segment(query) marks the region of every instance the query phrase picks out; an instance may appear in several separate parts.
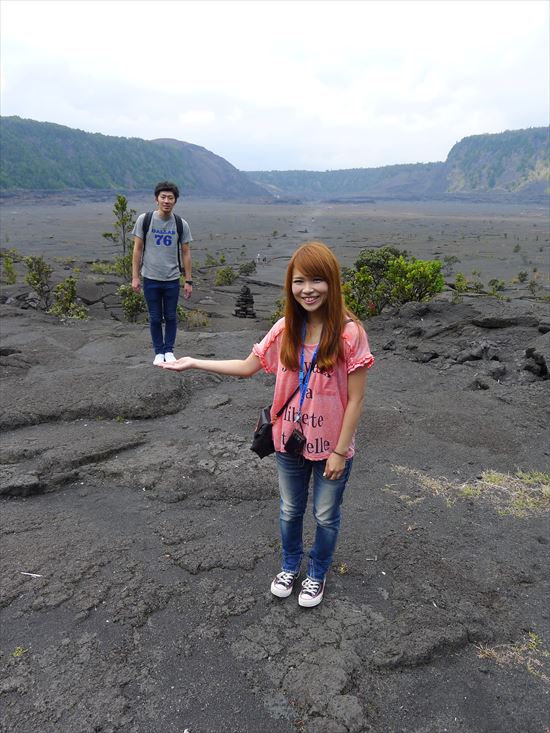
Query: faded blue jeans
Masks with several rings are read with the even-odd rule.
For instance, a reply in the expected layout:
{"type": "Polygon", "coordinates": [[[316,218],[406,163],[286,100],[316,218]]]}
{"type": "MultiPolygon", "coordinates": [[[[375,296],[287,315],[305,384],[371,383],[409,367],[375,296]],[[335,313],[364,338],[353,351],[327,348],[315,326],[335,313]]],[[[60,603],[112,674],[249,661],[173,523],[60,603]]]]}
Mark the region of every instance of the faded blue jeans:
{"type": "Polygon", "coordinates": [[[143,293],[148,306],[150,331],[155,354],[173,353],[177,329],[177,314],[176,310],[180,289],[180,283],[179,279],[168,281],[160,281],[143,277],[143,293]],[[163,333],[163,320],[164,322],[164,336],[163,333]]]}
{"type": "Polygon", "coordinates": [[[310,479],[313,475],[313,513],[316,523],[316,529],[314,543],[309,553],[307,574],[312,579],[323,582],[332,561],[339,533],[343,495],[351,470],[353,459],[347,459],[343,475],[338,480],[329,480],[323,476],[326,461],[312,461],[305,459],[298,459],[286,453],[276,452],[276,458],[278,471],[280,495],[280,526],[283,562],[281,567],[285,571],[295,573],[299,572],[303,554],[303,520],[307,505],[310,479]]]}

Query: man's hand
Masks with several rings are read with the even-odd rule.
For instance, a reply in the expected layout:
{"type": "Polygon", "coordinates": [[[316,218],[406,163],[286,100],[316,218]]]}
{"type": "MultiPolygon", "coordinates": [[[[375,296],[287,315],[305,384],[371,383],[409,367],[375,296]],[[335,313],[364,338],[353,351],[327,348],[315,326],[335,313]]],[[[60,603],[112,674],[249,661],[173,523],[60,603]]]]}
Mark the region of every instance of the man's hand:
{"type": "Polygon", "coordinates": [[[184,285],[183,297],[187,300],[190,299],[190,298],[192,294],[193,286],[185,282],[184,285]]]}
{"type": "Polygon", "coordinates": [[[132,289],[135,293],[139,293],[141,289],[141,284],[139,276],[138,278],[132,278],[132,289]]]}

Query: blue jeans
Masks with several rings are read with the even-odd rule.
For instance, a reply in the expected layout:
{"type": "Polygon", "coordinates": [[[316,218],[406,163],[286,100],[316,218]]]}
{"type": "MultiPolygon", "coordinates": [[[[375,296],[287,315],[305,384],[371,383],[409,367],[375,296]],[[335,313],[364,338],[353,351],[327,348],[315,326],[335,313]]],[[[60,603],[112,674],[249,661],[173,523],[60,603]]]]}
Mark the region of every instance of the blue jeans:
{"type": "Polygon", "coordinates": [[[155,354],[173,353],[177,329],[177,317],[176,308],[178,301],[180,289],[180,279],[168,281],[159,281],[143,277],[143,292],[148,307],[150,331],[155,354]],[[164,320],[165,327],[164,334],[162,325],[164,320]]]}
{"type": "Polygon", "coordinates": [[[332,562],[339,532],[341,517],[340,507],[343,499],[343,495],[351,470],[353,459],[348,459],[342,476],[337,480],[330,480],[323,477],[326,460],[312,461],[305,459],[298,459],[286,453],[276,452],[276,458],[278,471],[280,495],[280,525],[283,561],[282,570],[294,573],[299,572],[303,554],[303,520],[307,504],[310,479],[313,473],[313,513],[316,523],[316,529],[314,543],[309,553],[307,574],[310,578],[323,582],[332,562]]]}

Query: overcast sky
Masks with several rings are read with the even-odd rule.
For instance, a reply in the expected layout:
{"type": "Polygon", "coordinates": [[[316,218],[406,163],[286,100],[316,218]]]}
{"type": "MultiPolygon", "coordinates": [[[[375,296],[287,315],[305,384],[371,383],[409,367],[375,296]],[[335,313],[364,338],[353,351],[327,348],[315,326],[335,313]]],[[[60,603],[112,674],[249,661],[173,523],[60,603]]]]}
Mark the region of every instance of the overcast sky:
{"type": "Polygon", "coordinates": [[[133,0],[60,0],[0,0],[1,114],[54,122],[91,132],[148,139],[168,137],[203,145],[242,170],[332,169],[444,160],[453,144],[466,136],[549,124],[549,6],[548,0],[352,0],[133,0]]]}

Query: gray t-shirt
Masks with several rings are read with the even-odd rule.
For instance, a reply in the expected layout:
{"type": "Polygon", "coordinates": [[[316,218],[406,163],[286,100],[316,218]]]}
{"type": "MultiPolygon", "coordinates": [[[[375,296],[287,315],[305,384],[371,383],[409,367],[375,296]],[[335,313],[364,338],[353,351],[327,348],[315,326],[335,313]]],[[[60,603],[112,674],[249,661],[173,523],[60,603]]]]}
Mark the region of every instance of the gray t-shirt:
{"type": "MultiPolygon", "coordinates": [[[[162,219],[155,210],[152,217],[146,241],[141,273],[143,277],[161,281],[177,280],[180,276],[177,253],[177,243],[178,237],[175,218],[173,214],[166,220],[162,219]]],[[[143,239],[143,223],[145,214],[141,214],[136,221],[132,234],[143,239]]],[[[183,219],[183,230],[182,243],[187,243],[193,241],[188,223],[183,219]]]]}

